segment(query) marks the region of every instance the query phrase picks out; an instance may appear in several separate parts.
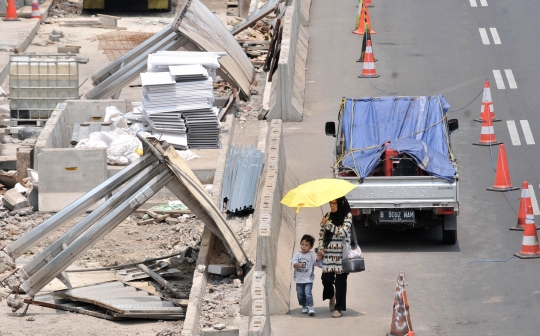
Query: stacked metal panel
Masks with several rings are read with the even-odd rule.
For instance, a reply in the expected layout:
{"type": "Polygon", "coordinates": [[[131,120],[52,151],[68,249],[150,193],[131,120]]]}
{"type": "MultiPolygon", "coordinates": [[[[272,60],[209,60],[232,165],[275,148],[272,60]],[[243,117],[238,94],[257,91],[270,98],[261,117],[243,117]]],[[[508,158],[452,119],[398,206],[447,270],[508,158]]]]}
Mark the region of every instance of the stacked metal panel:
{"type": "Polygon", "coordinates": [[[221,200],[226,203],[226,210],[228,213],[241,214],[251,213],[254,209],[256,190],[263,163],[263,153],[253,147],[248,148],[236,146],[233,146],[227,158],[224,175],[221,200]]]}
{"type": "Polygon", "coordinates": [[[149,55],[148,60],[148,72],[141,74],[143,88],[141,113],[148,122],[153,131],[153,135],[168,142],[179,149],[194,148],[220,148],[219,137],[221,127],[217,118],[219,110],[213,106],[214,98],[212,77],[219,66],[218,59],[225,53],[185,52],[162,52],[149,55]]]}

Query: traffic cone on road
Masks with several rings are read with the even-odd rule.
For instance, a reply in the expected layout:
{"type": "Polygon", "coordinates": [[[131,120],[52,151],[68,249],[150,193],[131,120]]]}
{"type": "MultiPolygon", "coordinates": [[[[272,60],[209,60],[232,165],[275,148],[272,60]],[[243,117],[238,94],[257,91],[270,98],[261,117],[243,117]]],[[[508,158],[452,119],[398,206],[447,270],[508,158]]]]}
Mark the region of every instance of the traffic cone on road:
{"type": "Polygon", "coordinates": [[[489,105],[489,109],[491,118],[493,122],[501,121],[500,119],[496,118],[494,111],[489,81],[486,78],[483,93],[482,104],[481,106],[480,117],[473,120],[480,122],[484,119],[483,115],[484,111],[484,103],[488,103],[489,105]]]}
{"type": "Polygon", "coordinates": [[[406,294],[405,287],[405,277],[403,272],[400,273],[397,280],[396,287],[396,291],[394,301],[392,319],[390,330],[386,335],[389,336],[414,336],[414,333],[412,329],[412,325],[410,317],[409,306],[406,294]]]}
{"type": "Polygon", "coordinates": [[[15,2],[14,0],[8,0],[7,2],[7,6],[5,16],[6,17],[2,19],[5,21],[21,21],[18,19],[15,2]]]}
{"type": "Polygon", "coordinates": [[[365,6],[368,7],[374,7],[374,5],[373,5],[371,0],[365,0],[365,6]]]}
{"type": "MultiPolygon", "coordinates": [[[[490,145],[498,145],[502,143],[497,142],[494,131],[492,119],[490,118],[483,118],[481,130],[480,140],[476,143],[472,143],[475,145],[489,146],[490,145]]],[[[484,111],[484,115],[489,115],[489,107],[488,103],[483,103],[484,111]]]]}
{"type": "MultiPolygon", "coordinates": [[[[366,49],[367,41],[369,41],[372,43],[371,39],[371,35],[369,32],[369,28],[367,24],[366,23],[364,31],[365,29],[364,37],[362,40],[362,44],[361,53],[359,59],[355,62],[364,62],[365,57],[365,53],[366,49]]],[[[374,58],[374,62],[377,62],[378,60],[374,58]]]]}
{"type": "Polygon", "coordinates": [[[366,23],[368,24],[369,28],[371,34],[376,34],[376,33],[372,28],[368,9],[367,8],[364,3],[362,3],[361,8],[359,19],[357,21],[357,26],[355,31],[352,32],[355,34],[362,35],[364,34],[365,24],[366,23]]]}
{"type": "MultiPolygon", "coordinates": [[[[520,203],[517,222],[516,226],[509,228],[510,230],[514,230],[523,231],[525,226],[527,208],[530,206],[532,207],[532,202],[530,197],[529,186],[527,181],[523,181],[522,186],[521,194],[520,203]]],[[[540,228],[538,225],[537,230],[540,228]]]]}
{"type": "Polygon", "coordinates": [[[526,220],[522,242],[522,248],[520,253],[513,254],[516,256],[523,259],[534,258],[540,258],[540,247],[538,241],[534,216],[532,206],[527,207],[527,213],[526,220]]]}
{"type": "Polygon", "coordinates": [[[38,0],[32,0],[32,7],[31,18],[35,18],[40,20],[41,23],[43,21],[39,6],[38,0]]]}
{"type": "Polygon", "coordinates": [[[520,188],[513,187],[511,182],[510,171],[508,170],[508,166],[504,144],[500,145],[496,172],[495,179],[493,187],[486,189],[492,191],[502,191],[517,190],[520,188]]]}
{"type": "Polygon", "coordinates": [[[376,73],[375,65],[374,62],[375,62],[373,54],[372,49],[371,41],[369,39],[366,43],[366,50],[362,72],[360,76],[357,77],[362,78],[377,78],[381,76],[376,73]]]}

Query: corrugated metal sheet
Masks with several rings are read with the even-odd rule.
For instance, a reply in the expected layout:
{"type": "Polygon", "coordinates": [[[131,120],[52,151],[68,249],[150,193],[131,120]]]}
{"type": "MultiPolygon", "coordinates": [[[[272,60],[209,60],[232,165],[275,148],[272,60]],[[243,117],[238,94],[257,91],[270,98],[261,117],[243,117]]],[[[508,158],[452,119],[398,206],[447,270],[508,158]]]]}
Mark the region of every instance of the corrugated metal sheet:
{"type": "Polygon", "coordinates": [[[227,56],[222,57],[219,61],[224,71],[226,71],[231,80],[248,96],[250,95],[250,86],[254,77],[254,69],[249,59],[239,44],[223,23],[205,6],[198,0],[185,0],[189,2],[185,14],[179,21],[176,26],[178,30],[203,50],[211,52],[216,52],[225,51],[227,56]]]}
{"type": "Polygon", "coordinates": [[[140,290],[117,281],[113,281],[100,284],[59,291],[53,293],[54,297],[90,303],[109,310],[121,315],[123,317],[137,317],[156,318],[155,315],[159,315],[159,318],[169,315],[183,316],[185,312],[184,307],[177,307],[172,303],[159,297],[151,295],[147,292],[140,290]]]}

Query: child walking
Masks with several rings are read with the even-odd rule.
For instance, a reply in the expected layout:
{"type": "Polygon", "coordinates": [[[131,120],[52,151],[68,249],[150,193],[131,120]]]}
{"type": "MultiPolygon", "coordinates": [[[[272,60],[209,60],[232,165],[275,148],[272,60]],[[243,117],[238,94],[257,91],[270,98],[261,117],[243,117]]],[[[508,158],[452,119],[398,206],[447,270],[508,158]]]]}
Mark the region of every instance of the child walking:
{"type": "Polygon", "coordinates": [[[314,316],[315,314],[312,292],[312,287],[315,276],[314,273],[314,266],[322,257],[318,256],[315,252],[311,251],[314,245],[314,237],[306,234],[301,239],[300,245],[301,251],[295,253],[292,259],[292,263],[294,268],[294,279],[296,283],[297,296],[300,304],[302,307],[302,313],[305,314],[309,313],[310,316],[314,316]]]}

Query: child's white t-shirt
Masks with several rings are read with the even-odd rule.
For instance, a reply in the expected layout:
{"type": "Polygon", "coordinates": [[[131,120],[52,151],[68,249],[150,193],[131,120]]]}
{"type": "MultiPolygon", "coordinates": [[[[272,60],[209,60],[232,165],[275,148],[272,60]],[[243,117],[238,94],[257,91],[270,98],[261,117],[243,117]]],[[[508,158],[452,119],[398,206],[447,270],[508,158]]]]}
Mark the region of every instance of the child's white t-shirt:
{"type": "Polygon", "coordinates": [[[301,263],[304,265],[300,268],[294,268],[294,279],[296,283],[312,283],[315,277],[314,272],[314,267],[316,262],[317,254],[311,250],[305,254],[299,251],[294,254],[292,260],[292,264],[301,263]]]}

